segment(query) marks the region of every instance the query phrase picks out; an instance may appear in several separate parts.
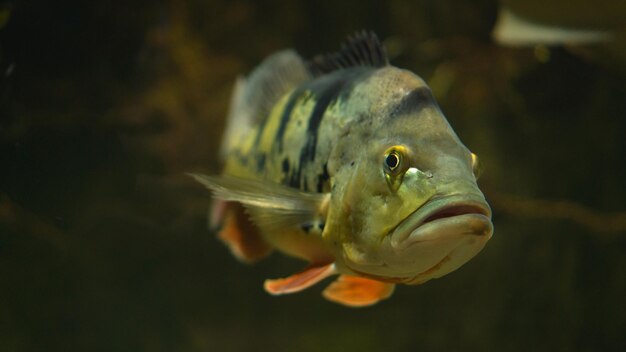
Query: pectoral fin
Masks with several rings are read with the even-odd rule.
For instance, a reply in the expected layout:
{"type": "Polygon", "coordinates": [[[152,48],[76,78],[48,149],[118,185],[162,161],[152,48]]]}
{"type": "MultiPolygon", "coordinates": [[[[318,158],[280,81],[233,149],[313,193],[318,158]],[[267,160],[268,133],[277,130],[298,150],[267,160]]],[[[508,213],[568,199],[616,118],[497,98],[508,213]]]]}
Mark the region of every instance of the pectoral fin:
{"type": "Polygon", "coordinates": [[[355,307],[362,307],[372,305],[391,296],[395,288],[394,284],[374,280],[361,277],[345,275],[341,275],[338,279],[329,285],[323,292],[323,296],[327,299],[334,302],[348,306],[355,307]]]}
{"type": "Polygon", "coordinates": [[[281,231],[288,227],[299,227],[304,223],[309,223],[316,219],[324,218],[330,194],[324,194],[304,192],[297,189],[285,186],[278,183],[265,180],[255,180],[229,176],[209,176],[197,174],[188,174],[212,191],[215,197],[225,201],[241,203],[248,211],[253,222],[260,227],[269,232],[274,231],[281,231]]]}
{"type": "Polygon", "coordinates": [[[290,276],[286,278],[276,279],[269,279],[264,282],[264,287],[267,292],[274,295],[280,295],[298,292],[307,288],[319,282],[324,279],[337,273],[333,263],[325,265],[317,266],[311,266],[299,273],[290,276]]]}

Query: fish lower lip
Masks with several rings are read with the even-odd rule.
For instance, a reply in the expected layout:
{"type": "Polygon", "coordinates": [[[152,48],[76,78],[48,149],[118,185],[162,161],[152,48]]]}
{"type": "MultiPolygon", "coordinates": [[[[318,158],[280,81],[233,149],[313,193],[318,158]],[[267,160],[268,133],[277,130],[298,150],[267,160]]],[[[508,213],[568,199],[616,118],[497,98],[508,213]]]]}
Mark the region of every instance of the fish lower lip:
{"type": "MultiPolygon", "coordinates": [[[[391,235],[391,243],[393,247],[399,248],[406,245],[405,240],[414,233],[419,233],[422,226],[426,230],[436,225],[440,225],[446,227],[452,227],[443,234],[453,234],[452,228],[460,228],[457,222],[464,221],[470,222],[473,225],[478,226],[474,232],[463,231],[458,234],[472,234],[479,235],[491,231],[492,227],[490,220],[491,216],[491,211],[486,203],[481,199],[474,197],[473,198],[459,199],[458,200],[446,198],[431,200],[398,225],[391,235]],[[480,231],[479,227],[484,228],[484,231],[480,231]]],[[[424,236],[423,240],[428,240],[430,236],[424,236]]],[[[427,233],[430,231],[423,231],[427,233]]]]}
{"type": "Polygon", "coordinates": [[[423,224],[441,219],[457,216],[468,214],[481,214],[488,217],[488,213],[484,207],[480,207],[476,205],[472,204],[459,204],[457,205],[453,205],[448,207],[444,207],[430,215],[422,221],[422,225],[423,224]]]}
{"type": "Polygon", "coordinates": [[[466,236],[484,236],[490,234],[493,229],[490,219],[483,214],[473,213],[468,213],[455,216],[452,216],[429,222],[424,223],[419,226],[409,233],[411,240],[405,241],[404,246],[416,243],[434,240],[439,240],[447,238],[466,236]]]}

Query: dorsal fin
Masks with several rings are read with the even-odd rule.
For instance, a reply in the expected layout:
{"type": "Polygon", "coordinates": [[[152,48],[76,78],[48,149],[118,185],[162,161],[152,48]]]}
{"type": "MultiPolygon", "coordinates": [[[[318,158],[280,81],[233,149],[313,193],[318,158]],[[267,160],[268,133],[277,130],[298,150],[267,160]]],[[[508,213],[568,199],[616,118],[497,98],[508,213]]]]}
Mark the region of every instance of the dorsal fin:
{"type": "Polygon", "coordinates": [[[389,64],[387,55],[384,47],[375,33],[370,31],[363,30],[348,37],[346,41],[342,45],[340,50],[336,52],[317,56],[308,62],[308,67],[311,73],[315,76],[322,75],[337,70],[345,68],[361,66],[383,67],[389,64]]]}
{"type": "Polygon", "coordinates": [[[268,116],[271,109],[282,96],[304,81],[310,79],[310,75],[304,62],[299,55],[292,50],[283,50],[269,56],[256,68],[250,74],[247,78],[239,77],[233,90],[227,124],[222,143],[221,152],[222,158],[260,121],[268,116]]]}

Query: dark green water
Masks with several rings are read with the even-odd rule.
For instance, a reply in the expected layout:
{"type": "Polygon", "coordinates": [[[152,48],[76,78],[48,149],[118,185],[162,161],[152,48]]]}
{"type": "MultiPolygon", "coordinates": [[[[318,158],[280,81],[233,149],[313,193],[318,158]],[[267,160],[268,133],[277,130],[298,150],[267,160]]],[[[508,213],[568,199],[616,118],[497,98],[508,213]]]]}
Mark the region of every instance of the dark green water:
{"type": "Polygon", "coordinates": [[[541,50],[501,48],[489,39],[499,5],[493,1],[392,1],[369,5],[358,1],[308,3],[289,1],[187,1],[81,2],[1,1],[3,12],[11,15],[0,31],[0,351],[8,351],[486,351],[620,351],[626,349],[626,186],[626,77],[621,63],[558,47],[541,50]],[[368,309],[352,310],[322,300],[322,285],[297,295],[275,298],[261,289],[264,278],[285,276],[303,264],[277,254],[253,267],[238,263],[206,229],[208,193],[183,174],[189,171],[218,173],[217,151],[233,81],[275,50],[293,46],[306,57],[334,50],[346,35],[362,28],[374,29],[387,43],[393,64],[420,73],[432,86],[442,108],[462,140],[480,156],[486,168],[480,182],[494,210],[495,235],[480,255],[453,274],[418,287],[398,287],[393,298],[368,309]]]}

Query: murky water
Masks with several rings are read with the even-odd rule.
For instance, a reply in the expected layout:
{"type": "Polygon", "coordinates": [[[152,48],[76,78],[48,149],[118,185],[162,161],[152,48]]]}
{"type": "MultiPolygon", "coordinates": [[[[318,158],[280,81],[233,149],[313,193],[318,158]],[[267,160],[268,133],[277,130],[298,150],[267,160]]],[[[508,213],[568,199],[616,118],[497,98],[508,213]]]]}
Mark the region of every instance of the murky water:
{"type": "Polygon", "coordinates": [[[112,6],[101,2],[58,5],[48,2],[1,1],[0,25],[0,201],[0,351],[239,351],[262,350],[286,351],[563,350],[617,351],[626,348],[626,255],[626,133],[626,76],[623,62],[605,59],[603,48],[569,49],[560,47],[502,48],[489,39],[499,5],[494,1],[457,2],[453,1],[392,1],[369,5],[358,1],[308,3],[288,1],[248,2],[193,1],[138,1],[112,6]],[[456,272],[418,287],[399,286],[393,298],[373,307],[354,311],[322,300],[319,287],[293,296],[271,297],[261,289],[264,278],[285,276],[304,264],[277,254],[254,266],[240,264],[206,229],[208,193],[183,173],[190,171],[218,173],[217,151],[233,81],[275,50],[292,46],[306,57],[334,50],[349,32],[368,27],[384,38],[394,65],[414,70],[429,82],[445,114],[465,144],[481,157],[485,169],[480,182],[494,210],[495,235],[481,254],[456,272]]]}

